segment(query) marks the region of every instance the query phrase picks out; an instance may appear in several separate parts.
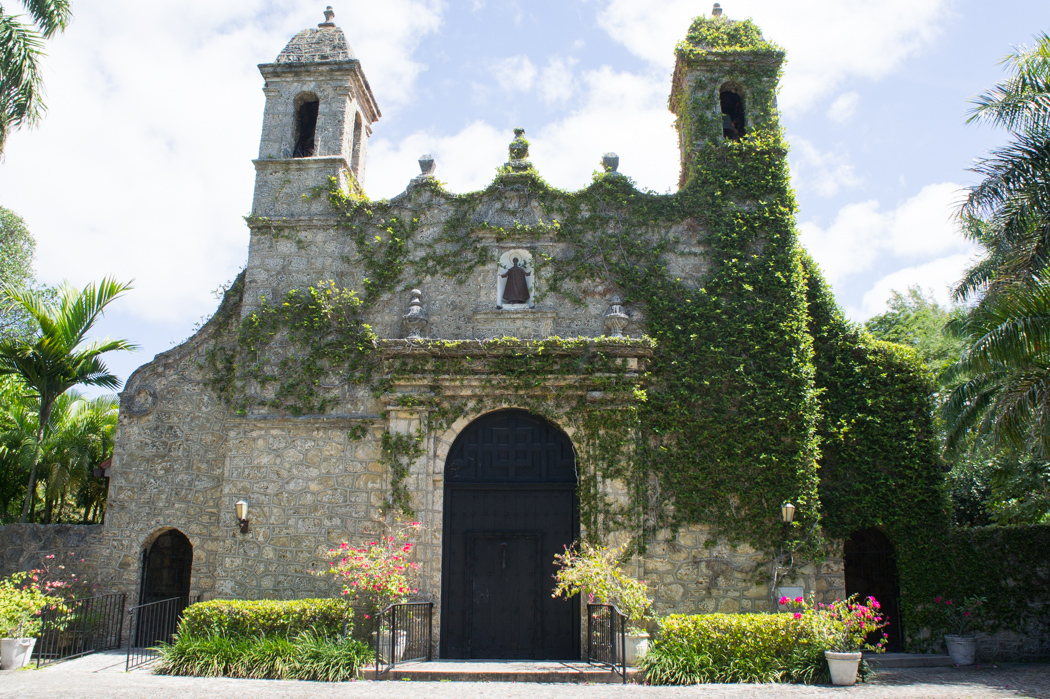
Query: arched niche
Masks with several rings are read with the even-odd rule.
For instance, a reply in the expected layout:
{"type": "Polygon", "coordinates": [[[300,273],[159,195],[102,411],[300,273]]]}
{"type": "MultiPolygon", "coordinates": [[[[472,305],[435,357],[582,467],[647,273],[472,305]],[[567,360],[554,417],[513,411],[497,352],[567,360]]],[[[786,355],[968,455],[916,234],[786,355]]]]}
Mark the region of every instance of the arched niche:
{"type": "Polygon", "coordinates": [[[533,254],[529,250],[517,248],[505,251],[499,257],[496,276],[496,306],[506,310],[516,310],[532,308],[535,304],[535,285],[536,279],[533,254]],[[518,301],[504,300],[507,290],[508,282],[514,283],[515,276],[519,286],[523,281],[527,292],[527,298],[524,302],[518,301]],[[522,271],[512,271],[517,268],[522,271]]]}

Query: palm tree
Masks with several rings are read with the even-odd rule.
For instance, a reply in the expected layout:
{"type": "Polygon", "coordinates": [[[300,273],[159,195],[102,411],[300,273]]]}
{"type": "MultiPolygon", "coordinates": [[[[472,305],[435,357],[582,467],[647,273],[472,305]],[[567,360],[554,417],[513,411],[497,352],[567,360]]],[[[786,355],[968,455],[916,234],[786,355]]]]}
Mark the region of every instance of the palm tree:
{"type": "Polygon", "coordinates": [[[956,298],[962,300],[982,293],[997,285],[1028,282],[1045,276],[1050,260],[1050,35],[1043,33],[1032,50],[1024,47],[1002,60],[1012,71],[1012,75],[975,100],[968,122],[986,123],[1009,130],[1011,138],[1006,145],[991,152],[990,156],[979,160],[972,170],[984,179],[971,188],[960,210],[965,235],[986,248],[987,258],[972,269],[956,289],[956,298]]]}
{"type": "Polygon", "coordinates": [[[103,313],[106,306],[132,287],[107,277],[96,286],[93,282],[80,291],[66,284],[59,288],[56,302],[45,301],[39,293],[4,287],[0,296],[32,318],[38,329],[32,337],[0,340],[0,375],[15,375],[34,393],[38,403],[38,415],[36,444],[21,521],[26,521],[35,493],[36,474],[40,459],[40,450],[55,401],[70,388],[79,385],[90,385],[117,390],[121,381],[108,370],[101,358],[104,353],[120,350],[134,350],[138,347],[124,339],[85,342],[85,336],[103,313]]]}
{"type": "Polygon", "coordinates": [[[93,511],[97,517],[103,511],[105,498],[104,483],[93,475],[93,470],[112,455],[114,433],[116,428],[119,404],[113,396],[103,396],[93,399],[85,398],[71,390],[58,399],[52,412],[50,436],[42,446],[40,464],[46,484],[45,493],[45,521],[63,521],[63,512],[67,505],[82,508],[85,523],[91,518],[93,511]]]}
{"type": "Polygon", "coordinates": [[[41,116],[45,107],[42,101],[42,78],[40,60],[43,55],[43,41],[64,30],[71,18],[71,13],[68,0],[21,0],[32,19],[32,24],[24,22],[21,16],[6,14],[0,5],[0,156],[7,136],[22,125],[33,125],[41,116]]]}

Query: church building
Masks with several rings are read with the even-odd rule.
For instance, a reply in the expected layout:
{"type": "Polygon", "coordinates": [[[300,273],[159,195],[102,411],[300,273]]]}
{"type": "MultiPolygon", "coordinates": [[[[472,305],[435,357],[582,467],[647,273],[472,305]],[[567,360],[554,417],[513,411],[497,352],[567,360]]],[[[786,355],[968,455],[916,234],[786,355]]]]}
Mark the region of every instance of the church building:
{"type": "MultiPolygon", "coordinates": [[[[629,545],[631,572],[651,586],[655,613],[768,612],[785,587],[823,602],[883,585],[892,598],[895,573],[847,582],[842,545],[851,532],[828,532],[823,521],[841,493],[841,471],[821,462],[826,390],[818,371],[821,342],[813,322],[818,272],[799,247],[776,94],[784,53],[749,21],[733,21],[716,12],[696,20],[678,47],[668,104],[676,116],[682,171],[678,192],[660,195],[637,189],[615,153],[594,153],[594,181],[575,193],[552,188],[532,164],[525,130],[516,128],[493,182],[482,191],[458,194],[445,189],[432,156],[420,157],[420,174],[390,201],[366,198],[368,140],[381,121],[380,104],[330,7],[323,23],[297,33],[271,63],[259,65],[265,97],[246,266],[204,328],[132,373],[123,391],[105,523],[97,542],[98,582],[142,602],[174,597],[287,599],[338,594],[331,579],[315,576],[333,545],[367,542],[381,512],[402,511],[424,524],[414,554],[420,566],[417,598],[434,601],[433,645],[442,658],[580,658],[580,600],[551,599],[555,555],[579,540],[629,545]],[[781,521],[785,502],[796,508],[791,524],[781,521]]],[[[872,551],[886,538],[874,530],[872,551]]]]}

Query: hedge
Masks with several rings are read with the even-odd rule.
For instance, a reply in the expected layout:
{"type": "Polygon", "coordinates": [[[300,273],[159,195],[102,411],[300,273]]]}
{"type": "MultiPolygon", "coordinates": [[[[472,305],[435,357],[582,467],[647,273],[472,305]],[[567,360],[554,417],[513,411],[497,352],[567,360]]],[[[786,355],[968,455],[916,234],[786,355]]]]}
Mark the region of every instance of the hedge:
{"type": "Polygon", "coordinates": [[[292,637],[308,632],[331,636],[343,635],[345,623],[347,633],[352,628],[352,610],[346,600],[322,598],[284,601],[268,600],[213,600],[192,605],[185,610],[178,630],[179,634],[197,637],[219,636],[232,637],[259,636],[279,636],[292,637]]]}
{"type": "Polygon", "coordinates": [[[789,614],[705,614],[701,615],[671,615],[660,620],[660,632],[641,662],[648,682],[652,684],[748,683],[791,682],[812,684],[830,681],[823,651],[831,649],[829,643],[811,626],[789,614]]]}

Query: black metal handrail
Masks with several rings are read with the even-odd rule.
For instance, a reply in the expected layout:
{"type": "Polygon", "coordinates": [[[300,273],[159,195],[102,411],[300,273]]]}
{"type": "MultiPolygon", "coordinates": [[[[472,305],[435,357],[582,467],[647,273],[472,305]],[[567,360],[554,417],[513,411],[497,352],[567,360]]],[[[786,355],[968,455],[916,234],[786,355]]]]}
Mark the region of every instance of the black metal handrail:
{"type": "Polygon", "coordinates": [[[415,602],[390,605],[378,615],[375,644],[376,658],[375,679],[387,672],[399,663],[410,661],[430,661],[432,657],[432,624],[433,602],[415,602]]]}
{"type": "Polygon", "coordinates": [[[42,613],[40,635],[34,649],[38,668],[63,660],[120,647],[126,597],[122,592],[86,598],[74,599],[64,603],[62,607],[44,609],[42,613]]]}
{"type": "Polygon", "coordinates": [[[131,621],[129,629],[127,649],[126,671],[144,665],[157,659],[159,655],[156,645],[163,643],[170,643],[181,619],[182,613],[190,604],[201,601],[199,595],[192,600],[188,597],[176,597],[131,607],[129,613],[131,621]]]}
{"type": "Polygon", "coordinates": [[[620,674],[625,685],[627,680],[626,657],[626,627],[628,618],[615,605],[599,604],[588,604],[587,639],[587,663],[608,666],[612,672],[620,674]]]}

